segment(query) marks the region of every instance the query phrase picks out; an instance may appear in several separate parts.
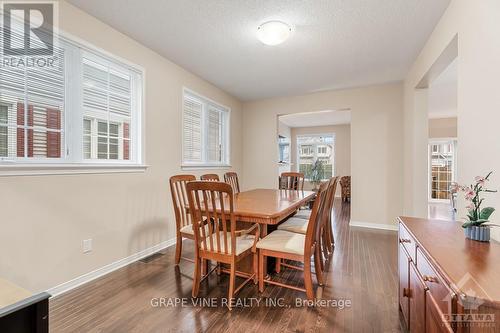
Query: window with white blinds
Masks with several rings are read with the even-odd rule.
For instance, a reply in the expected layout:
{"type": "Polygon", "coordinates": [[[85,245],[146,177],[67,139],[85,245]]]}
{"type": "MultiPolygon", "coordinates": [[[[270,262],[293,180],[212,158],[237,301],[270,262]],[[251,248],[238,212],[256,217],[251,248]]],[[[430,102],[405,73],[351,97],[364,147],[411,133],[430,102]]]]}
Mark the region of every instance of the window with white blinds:
{"type": "MultiPolygon", "coordinates": [[[[54,163],[61,164],[69,163],[124,164],[142,164],[141,153],[142,83],[143,72],[135,66],[127,64],[98,50],[65,38],[59,37],[54,56],[56,60],[51,66],[10,66],[4,62],[0,68],[0,164],[54,163]]],[[[20,60],[27,64],[30,56],[18,56],[20,60]]],[[[0,43],[0,57],[4,57],[3,50],[0,43]]],[[[13,32],[13,38],[23,38],[18,36],[13,32]]]]}
{"type": "Polygon", "coordinates": [[[229,145],[228,141],[229,125],[229,109],[203,97],[185,89],[183,99],[183,166],[224,166],[229,165],[229,145]]]}

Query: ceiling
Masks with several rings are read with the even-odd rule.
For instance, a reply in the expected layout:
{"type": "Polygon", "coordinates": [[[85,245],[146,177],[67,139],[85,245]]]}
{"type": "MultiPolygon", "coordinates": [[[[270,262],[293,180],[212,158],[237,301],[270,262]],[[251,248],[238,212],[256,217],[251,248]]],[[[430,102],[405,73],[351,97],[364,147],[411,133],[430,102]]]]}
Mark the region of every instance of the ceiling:
{"type": "Polygon", "coordinates": [[[351,120],[351,111],[347,110],[336,111],[328,110],[326,111],[322,111],[301,113],[288,115],[284,115],[279,117],[279,121],[291,128],[303,127],[307,127],[326,126],[333,125],[350,124],[351,120]]]}
{"type": "Polygon", "coordinates": [[[169,59],[244,101],[333,89],[344,88],[402,80],[451,0],[278,0],[147,0],[68,0],[73,4],[169,59]],[[256,39],[257,26],[268,20],[281,20],[291,25],[293,29],[291,37],[283,44],[276,46],[266,46],[256,39]]]}
{"type": "Polygon", "coordinates": [[[430,83],[428,93],[428,100],[429,118],[444,118],[457,117],[457,102],[458,94],[457,96],[458,72],[458,63],[456,58],[434,81],[430,83]]]}

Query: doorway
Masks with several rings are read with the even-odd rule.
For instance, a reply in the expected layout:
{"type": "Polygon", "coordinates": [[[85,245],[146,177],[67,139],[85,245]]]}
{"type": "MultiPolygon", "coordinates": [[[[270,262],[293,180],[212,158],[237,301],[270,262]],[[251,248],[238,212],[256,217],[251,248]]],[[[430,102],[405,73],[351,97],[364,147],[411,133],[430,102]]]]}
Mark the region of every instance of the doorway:
{"type": "Polygon", "coordinates": [[[459,143],[457,137],[457,129],[458,115],[457,111],[458,67],[458,62],[456,57],[439,75],[429,82],[428,95],[428,192],[429,218],[454,219],[456,194],[454,191],[454,187],[457,177],[457,155],[459,143]]]}

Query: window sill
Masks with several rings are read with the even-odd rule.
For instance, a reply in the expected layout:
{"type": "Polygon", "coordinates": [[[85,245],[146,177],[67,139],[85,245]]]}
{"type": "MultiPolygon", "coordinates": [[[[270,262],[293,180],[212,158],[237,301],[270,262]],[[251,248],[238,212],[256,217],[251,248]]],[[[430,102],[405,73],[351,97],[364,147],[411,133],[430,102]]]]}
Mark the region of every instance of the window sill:
{"type": "Polygon", "coordinates": [[[181,168],[183,170],[203,170],[203,169],[208,170],[215,169],[213,170],[222,169],[228,169],[232,168],[232,165],[226,164],[228,165],[215,165],[206,164],[202,165],[182,165],[181,168]]]}
{"type": "Polygon", "coordinates": [[[89,164],[40,164],[5,165],[0,165],[0,177],[13,176],[29,176],[52,175],[83,174],[94,174],[117,173],[140,173],[145,171],[149,167],[146,165],[125,165],[121,164],[117,165],[89,164]]]}

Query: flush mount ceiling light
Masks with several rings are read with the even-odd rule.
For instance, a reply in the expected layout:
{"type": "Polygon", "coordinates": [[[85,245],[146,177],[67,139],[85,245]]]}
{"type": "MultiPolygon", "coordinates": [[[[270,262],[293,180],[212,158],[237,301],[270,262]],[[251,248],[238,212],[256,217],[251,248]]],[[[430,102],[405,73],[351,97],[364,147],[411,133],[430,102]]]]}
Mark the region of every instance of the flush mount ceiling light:
{"type": "Polygon", "coordinates": [[[285,23],[280,21],[268,21],[259,26],[257,32],[257,36],[259,40],[263,43],[267,45],[277,45],[283,43],[290,36],[291,32],[291,27],[285,23]]]}

